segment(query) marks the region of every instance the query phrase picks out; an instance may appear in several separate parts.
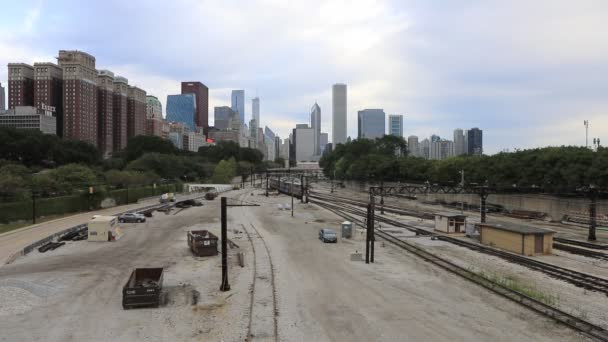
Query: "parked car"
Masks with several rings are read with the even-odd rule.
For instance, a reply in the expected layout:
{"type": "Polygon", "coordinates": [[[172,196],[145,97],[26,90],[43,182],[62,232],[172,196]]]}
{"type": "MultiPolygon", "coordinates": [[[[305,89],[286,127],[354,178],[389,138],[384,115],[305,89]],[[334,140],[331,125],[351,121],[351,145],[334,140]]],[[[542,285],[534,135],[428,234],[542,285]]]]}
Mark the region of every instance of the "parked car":
{"type": "Polygon", "coordinates": [[[331,229],[325,228],[326,229],[321,229],[319,232],[319,239],[325,243],[337,243],[337,235],[335,231],[331,229]]]}
{"type": "Polygon", "coordinates": [[[138,223],[145,222],[146,220],[145,216],[141,214],[135,213],[126,213],[119,216],[119,222],[125,223],[138,223]]]}

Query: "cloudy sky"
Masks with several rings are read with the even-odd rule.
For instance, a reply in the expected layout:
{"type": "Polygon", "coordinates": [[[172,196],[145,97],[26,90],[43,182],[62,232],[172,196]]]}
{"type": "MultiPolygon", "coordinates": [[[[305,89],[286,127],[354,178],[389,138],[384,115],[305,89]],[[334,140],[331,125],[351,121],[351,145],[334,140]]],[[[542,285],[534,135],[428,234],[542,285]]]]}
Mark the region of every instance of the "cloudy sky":
{"type": "MultiPolygon", "coordinates": [[[[193,0],[154,1],[124,0],[85,1],[69,0],[0,0],[0,65],[15,62],[53,61],[59,49],[79,49],[96,56],[98,69],[111,69],[165,102],[167,94],[179,93],[181,80],[199,80],[210,88],[210,107],[230,104],[230,89],[245,89],[247,101],[246,118],[251,116],[250,98],[261,97],[261,121],[284,137],[295,124],[308,122],[308,111],[315,101],[321,105],[323,130],[331,133],[331,84],[348,83],[348,134],[356,137],[356,111],[366,108],[383,108],[387,114],[404,114],[404,135],[416,134],[422,139],[434,133],[450,139],[454,128],[482,127],[486,152],[493,153],[506,149],[568,144],[585,145],[584,119],[591,121],[589,135],[608,142],[608,2],[604,0],[512,0],[508,1],[474,0],[377,1],[193,0]]],[[[4,66],[0,70],[0,82],[6,83],[7,71],[4,66]]]]}

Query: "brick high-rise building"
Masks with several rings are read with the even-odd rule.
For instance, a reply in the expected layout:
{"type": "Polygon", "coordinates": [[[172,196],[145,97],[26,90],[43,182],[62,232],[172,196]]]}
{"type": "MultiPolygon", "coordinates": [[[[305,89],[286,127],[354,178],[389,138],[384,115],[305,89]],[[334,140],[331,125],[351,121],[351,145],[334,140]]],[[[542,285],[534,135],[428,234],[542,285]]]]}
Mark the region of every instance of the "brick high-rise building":
{"type": "Polygon", "coordinates": [[[113,150],[116,152],[125,148],[127,144],[127,108],[129,87],[127,79],[117,75],[114,79],[113,106],[113,150]]]}
{"type": "Polygon", "coordinates": [[[209,100],[209,88],[200,82],[181,82],[181,94],[195,94],[196,98],[196,107],[195,122],[196,126],[201,127],[204,129],[205,134],[207,134],[208,126],[208,122],[209,110],[208,106],[209,100]]]}
{"type": "Polygon", "coordinates": [[[63,72],[60,67],[53,63],[34,63],[34,70],[35,89],[34,94],[34,106],[37,108],[46,112],[51,112],[56,118],[56,122],[57,126],[56,131],[57,135],[63,137],[63,72]]]}
{"type": "Polygon", "coordinates": [[[114,96],[114,75],[111,71],[105,70],[100,70],[98,73],[98,133],[97,131],[98,146],[104,158],[108,158],[113,151],[113,118],[114,112],[113,108],[114,96]]]}
{"type": "Polygon", "coordinates": [[[98,109],[97,98],[97,71],[95,68],[95,58],[84,52],[73,50],[59,50],[58,61],[63,70],[64,85],[63,90],[64,117],[63,124],[63,135],[65,139],[70,139],[84,141],[97,146],[98,109]]]}
{"type": "Polygon", "coordinates": [[[8,108],[13,109],[17,106],[34,106],[34,68],[30,65],[22,63],[8,63],[8,108]]]}
{"type": "Polygon", "coordinates": [[[5,110],[5,90],[0,81],[0,110],[5,110]]]}
{"type": "Polygon", "coordinates": [[[129,87],[127,102],[127,135],[128,139],[140,135],[146,135],[146,113],[147,109],[146,96],[146,92],[140,88],[134,87],[129,87]]]}

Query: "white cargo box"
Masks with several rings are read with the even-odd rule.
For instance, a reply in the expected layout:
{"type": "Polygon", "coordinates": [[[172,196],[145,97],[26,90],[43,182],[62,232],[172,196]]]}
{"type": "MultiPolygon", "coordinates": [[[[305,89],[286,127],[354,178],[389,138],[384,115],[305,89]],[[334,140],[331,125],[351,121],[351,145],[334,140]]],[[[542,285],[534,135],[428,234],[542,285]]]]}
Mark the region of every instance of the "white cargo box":
{"type": "Polygon", "coordinates": [[[88,241],[111,241],[118,240],[122,235],[121,229],[118,224],[118,218],[114,216],[97,216],[92,219],[88,224],[88,241]]]}

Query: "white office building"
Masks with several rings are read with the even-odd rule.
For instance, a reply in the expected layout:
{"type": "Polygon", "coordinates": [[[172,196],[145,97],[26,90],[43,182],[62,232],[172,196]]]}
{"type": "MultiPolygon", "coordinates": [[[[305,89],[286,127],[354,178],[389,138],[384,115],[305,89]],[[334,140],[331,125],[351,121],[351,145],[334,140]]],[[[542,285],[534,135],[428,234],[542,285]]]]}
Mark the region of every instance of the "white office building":
{"type": "Polygon", "coordinates": [[[389,134],[394,136],[403,137],[403,115],[389,115],[388,126],[388,130],[389,134]]]}
{"type": "Polygon", "coordinates": [[[414,135],[412,135],[408,137],[408,147],[409,155],[412,156],[416,157],[420,156],[418,137],[414,135]]]}
{"type": "Polygon", "coordinates": [[[333,147],[341,143],[345,143],[347,139],[347,84],[334,84],[332,88],[332,135],[333,147]]]}
{"type": "Polygon", "coordinates": [[[457,156],[463,155],[467,153],[465,142],[465,135],[463,130],[461,129],[455,129],[454,132],[454,155],[457,156]]]}

